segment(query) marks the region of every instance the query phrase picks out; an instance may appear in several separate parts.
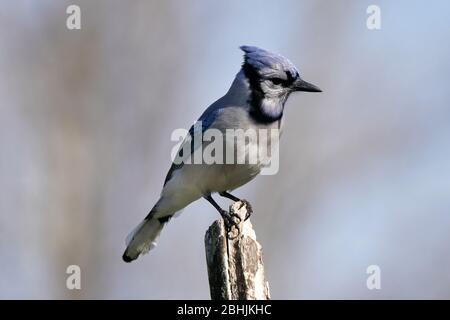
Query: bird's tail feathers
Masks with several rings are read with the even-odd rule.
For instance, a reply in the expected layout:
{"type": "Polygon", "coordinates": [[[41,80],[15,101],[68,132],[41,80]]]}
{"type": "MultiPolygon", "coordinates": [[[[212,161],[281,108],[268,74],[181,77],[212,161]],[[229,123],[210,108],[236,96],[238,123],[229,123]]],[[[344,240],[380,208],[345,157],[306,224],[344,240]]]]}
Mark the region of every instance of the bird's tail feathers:
{"type": "Polygon", "coordinates": [[[127,247],[123,255],[123,260],[126,262],[130,262],[138,258],[140,254],[145,254],[152,249],[157,245],[157,241],[162,230],[166,222],[162,222],[158,219],[150,216],[146,218],[128,235],[126,239],[126,243],[127,247]]]}

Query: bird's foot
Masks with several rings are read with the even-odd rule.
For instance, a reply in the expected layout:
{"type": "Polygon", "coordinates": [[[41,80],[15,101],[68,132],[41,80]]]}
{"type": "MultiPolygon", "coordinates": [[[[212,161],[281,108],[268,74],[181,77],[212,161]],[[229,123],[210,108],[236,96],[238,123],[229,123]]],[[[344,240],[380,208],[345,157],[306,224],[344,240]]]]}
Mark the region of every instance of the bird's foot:
{"type": "Polygon", "coordinates": [[[228,237],[231,240],[235,239],[240,233],[240,224],[242,221],[239,215],[232,213],[227,212],[226,210],[222,210],[221,214],[224,221],[224,222],[228,237]]]}
{"type": "Polygon", "coordinates": [[[244,221],[247,221],[250,217],[252,215],[253,211],[251,204],[247,200],[243,199],[239,201],[243,202],[240,208],[245,205],[246,207],[246,215],[244,221]]]}

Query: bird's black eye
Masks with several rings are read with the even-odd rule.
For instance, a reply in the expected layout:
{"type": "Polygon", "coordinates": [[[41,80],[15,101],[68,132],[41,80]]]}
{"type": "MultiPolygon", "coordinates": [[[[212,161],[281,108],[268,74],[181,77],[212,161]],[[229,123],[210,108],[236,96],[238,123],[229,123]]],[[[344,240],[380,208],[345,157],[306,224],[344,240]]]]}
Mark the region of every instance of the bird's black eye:
{"type": "Polygon", "coordinates": [[[272,78],[268,80],[270,81],[275,85],[279,85],[284,83],[286,81],[280,78],[272,78]]]}

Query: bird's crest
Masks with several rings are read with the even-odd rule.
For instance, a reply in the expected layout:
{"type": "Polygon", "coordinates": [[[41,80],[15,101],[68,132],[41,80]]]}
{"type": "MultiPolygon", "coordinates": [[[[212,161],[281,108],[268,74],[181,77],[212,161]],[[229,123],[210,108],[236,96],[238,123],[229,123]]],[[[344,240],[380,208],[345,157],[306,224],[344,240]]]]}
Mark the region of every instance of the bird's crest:
{"type": "Polygon", "coordinates": [[[264,78],[279,77],[285,78],[289,77],[296,78],[298,75],[298,71],[294,65],[286,58],[278,54],[270,52],[260,48],[253,46],[248,46],[244,45],[239,48],[244,51],[244,66],[246,65],[252,68],[254,72],[257,72],[259,76],[264,78]]]}

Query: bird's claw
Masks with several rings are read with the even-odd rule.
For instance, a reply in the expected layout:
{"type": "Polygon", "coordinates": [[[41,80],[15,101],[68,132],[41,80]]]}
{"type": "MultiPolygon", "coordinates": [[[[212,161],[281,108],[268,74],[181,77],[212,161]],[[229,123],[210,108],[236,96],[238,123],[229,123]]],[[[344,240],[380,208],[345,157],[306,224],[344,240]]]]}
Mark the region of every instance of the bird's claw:
{"type": "Polygon", "coordinates": [[[248,220],[253,212],[251,204],[246,200],[243,199],[239,208],[240,210],[244,205],[246,208],[246,215],[244,221],[242,221],[241,217],[237,214],[228,212],[224,210],[221,212],[224,222],[227,233],[229,239],[232,240],[238,237],[241,231],[240,226],[242,222],[248,220]]]}
{"type": "Polygon", "coordinates": [[[246,208],[246,215],[244,221],[244,222],[248,220],[253,212],[253,210],[251,205],[247,200],[243,199],[242,198],[241,203],[242,203],[240,208],[242,208],[245,204],[246,208]]]}
{"type": "Polygon", "coordinates": [[[227,233],[228,234],[228,238],[231,240],[235,239],[240,233],[240,227],[239,227],[242,221],[239,215],[232,213],[230,213],[224,210],[222,213],[222,215],[227,233]]]}

